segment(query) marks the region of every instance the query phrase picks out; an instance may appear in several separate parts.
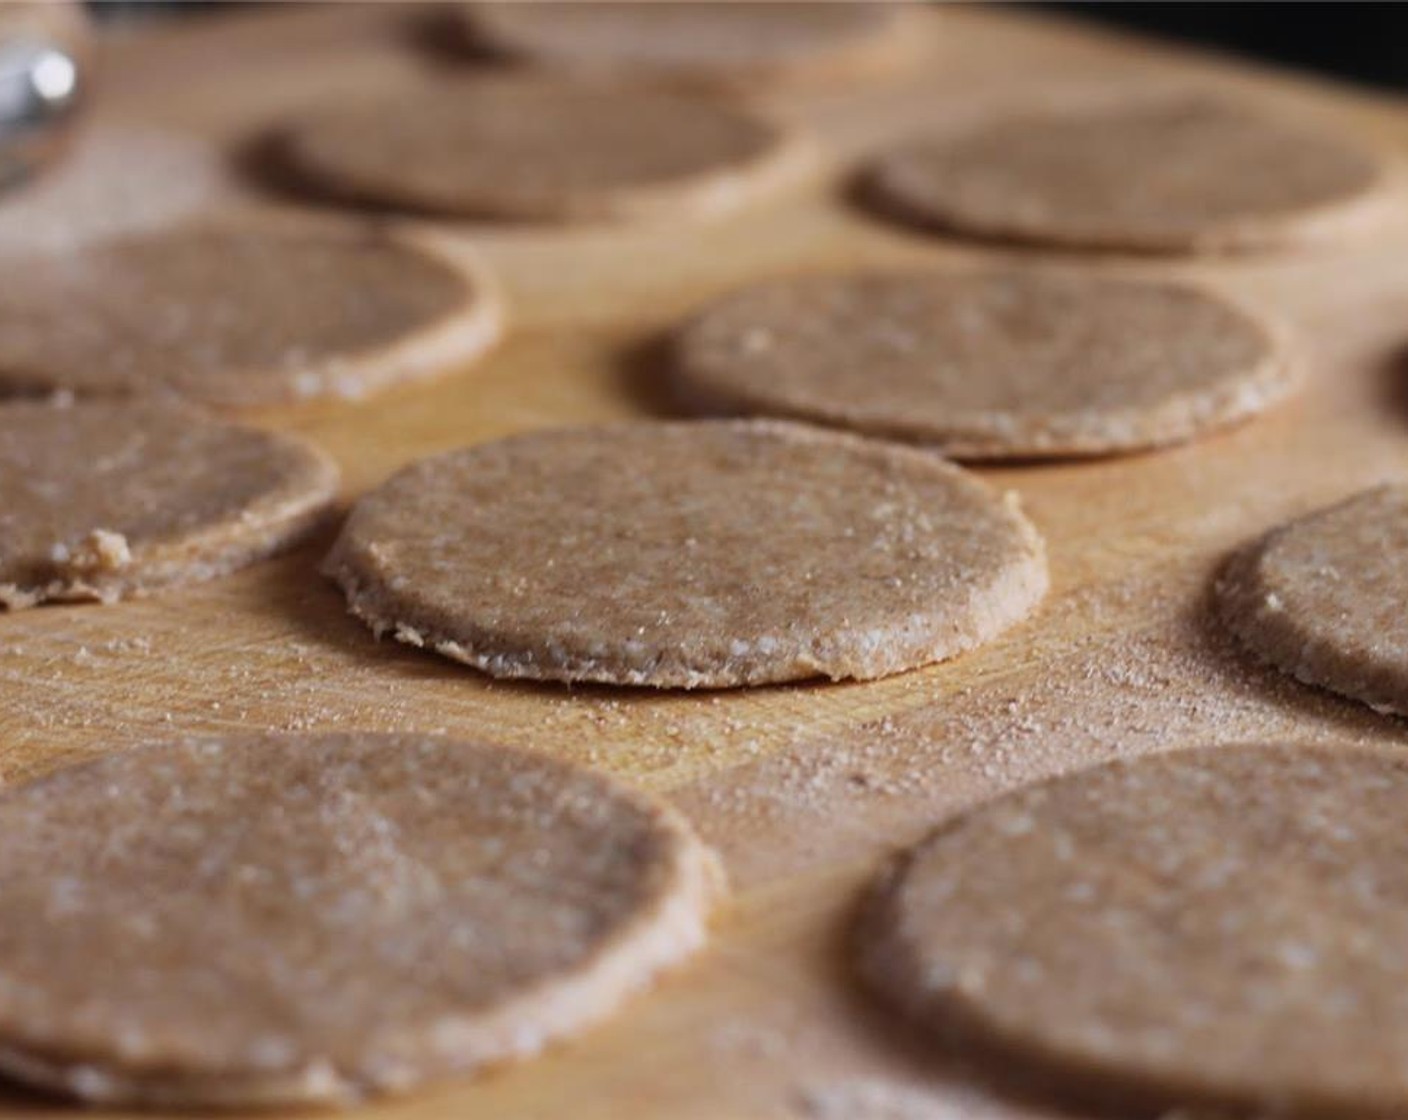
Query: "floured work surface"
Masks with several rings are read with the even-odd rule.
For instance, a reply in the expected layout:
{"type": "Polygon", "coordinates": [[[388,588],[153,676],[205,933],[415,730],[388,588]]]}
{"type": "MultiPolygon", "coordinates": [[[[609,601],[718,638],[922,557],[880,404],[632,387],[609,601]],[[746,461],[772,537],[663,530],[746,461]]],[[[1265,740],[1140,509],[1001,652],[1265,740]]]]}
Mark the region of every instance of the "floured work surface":
{"type": "MultiPolygon", "coordinates": [[[[528,1065],[373,1108],[357,1115],[438,1120],[454,1117],[712,1120],[763,1117],[1055,1120],[1052,1111],[991,1102],[908,1047],[847,977],[844,938],[859,892],[888,851],[916,839],[946,813],[1034,778],[1125,753],[1204,742],[1292,739],[1408,745],[1408,725],[1282,678],[1207,626],[1206,589],[1225,554],[1273,525],[1408,470],[1408,217],[1346,248],[1192,264],[1110,263],[1111,270],[1205,279],[1289,322],[1310,369],[1307,395],[1245,426],[1166,453],[979,473],[1017,492],[1048,543],[1054,588],[1034,619],[950,664],[869,684],[778,687],[731,695],[674,695],[492,683],[434,656],[370,637],[316,570],[327,541],[221,581],[144,602],[34,610],[0,618],[0,774],[8,781],[164,732],[253,726],[443,731],[554,750],[669,796],[723,852],[737,895],[706,952],[606,1025],[528,1065]]],[[[352,495],[419,455],[535,427],[654,414],[652,341],[682,317],[734,285],[808,271],[1026,259],[913,232],[851,205],[833,180],[707,226],[565,230],[455,226],[500,273],[512,334],[481,366],[427,385],[393,390],[369,406],[327,403],[267,415],[268,423],[311,435],[341,462],[352,495]]],[[[1174,56],[1014,13],[950,10],[932,16],[933,60],[909,74],[862,88],[778,99],[781,110],[812,119],[832,147],[860,157],[939,114],[955,123],[1028,94],[1072,96],[1156,81],[1243,89],[1386,145],[1408,146],[1408,110],[1174,56]]],[[[110,119],[180,130],[223,142],[246,137],[285,107],[412,80],[424,63],[404,28],[413,10],[352,9],[236,13],[113,45],[99,111],[110,119]],[[239,82],[243,64],[259,64],[260,82],[239,82]]],[[[16,1095],[3,1116],[52,1114],[16,1095]]]]}

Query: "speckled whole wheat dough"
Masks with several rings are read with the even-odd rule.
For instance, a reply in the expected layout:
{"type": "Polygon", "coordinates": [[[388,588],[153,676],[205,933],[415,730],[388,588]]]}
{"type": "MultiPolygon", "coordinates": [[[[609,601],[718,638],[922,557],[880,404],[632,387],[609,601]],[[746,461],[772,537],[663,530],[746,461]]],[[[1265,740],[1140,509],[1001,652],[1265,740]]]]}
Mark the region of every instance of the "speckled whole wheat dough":
{"type": "Polygon", "coordinates": [[[1337,237],[1372,215],[1386,169],[1385,160],[1350,137],[1271,116],[1235,101],[1205,95],[1143,99],[1073,110],[1021,113],[989,120],[959,135],[906,142],[873,162],[869,182],[877,199],[903,218],[980,237],[1073,248],[1157,252],[1216,252],[1298,244],[1337,237]]]}
{"type": "Polygon", "coordinates": [[[982,643],[1026,615],[1045,592],[1047,578],[1042,541],[1009,494],[1006,500],[960,468],[913,450],[787,424],[741,421],[615,425],[531,434],[436,456],[412,465],[357,503],[324,568],[347,592],[351,610],[374,628],[499,676],[687,688],[753,685],[817,677],[870,679],[944,659],[982,643]]]}
{"type": "Polygon", "coordinates": [[[352,733],[309,736],[252,735],[176,740],[115,754],[0,795],[0,881],[0,1069],[19,1080],[102,1104],[242,1107],[297,1103],[345,1103],[534,1052],[610,1013],[626,996],[703,944],[707,912],[722,884],[716,864],[680,817],[604,777],[543,755],[425,736],[352,733]]]}
{"type": "Polygon", "coordinates": [[[1038,272],[914,272],[804,278],[767,283],[725,297],[698,315],[676,339],[672,380],[680,398],[695,409],[792,417],[922,443],[957,457],[976,459],[1097,454],[1145,448],[1184,440],[1259,412],[1291,391],[1300,380],[1266,325],[1219,296],[1186,285],[1038,272]]]}
{"type": "Polygon", "coordinates": [[[944,1041],[989,1060],[994,1077],[1143,1116],[1186,1107],[1228,1108],[1238,1115],[1357,1119],[1408,1116],[1408,840],[1401,821],[1408,792],[1408,755],[1343,748],[1230,746],[1178,752],[1111,764],[1010,793],[956,818],[914,849],[879,887],[861,923],[859,945],[864,972],[878,992],[944,1041]]]}
{"type": "Polygon", "coordinates": [[[747,87],[860,78],[895,68],[906,58],[911,40],[901,6],[882,3],[686,2],[662,3],[470,3],[458,9],[470,41],[476,47],[560,72],[621,77],[635,81],[650,78],[697,84],[747,87]]]}
{"type": "Polygon", "coordinates": [[[524,78],[472,78],[384,97],[374,102],[330,106],[294,117],[278,134],[282,162],[310,190],[331,198],[444,216],[532,221],[591,221],[705,217],[734,208],[795,178],[810,162],[810,146],[787,129],[742,106],[683,94],[596,82],[566,82],[524,78]]]}
{"type": "Polygon", "coordinates": [[[1278,527],[1234,556],[1217,581],[1216,594],[1222,620],[1256,654],[1299,680],[1352,697],[1381,711],[1408,715],[1408,622],[1403,609],[1408,597],[1408,486],[1382,486],[1278,527]]]}
{"type": "Polygon", "coordinates": [[[0,608],[17,609],[48,601],[94,600],[104,602],[216,577],[264,557],[303,538],[326,519],[338,490],[338,469],[327,456],[302,439],[214,421],[171,401],[95,401],[69,404],[13,401],[0,407],[0,608]]]}
{"type": "Polygon", "coordinates": [[[0,288],[0,394],[32,394],[61,390],[83,395],[165,394],[215,406],[252,407],[326,396],[359,397],[392,384],[442,374],[476,358],[494,342],[500,329],[500,305],[484,277],[387,233],[308,223],[252,222],[177,227],[114,240],[69,254],[24,262],[23,281],[0,288]]]}

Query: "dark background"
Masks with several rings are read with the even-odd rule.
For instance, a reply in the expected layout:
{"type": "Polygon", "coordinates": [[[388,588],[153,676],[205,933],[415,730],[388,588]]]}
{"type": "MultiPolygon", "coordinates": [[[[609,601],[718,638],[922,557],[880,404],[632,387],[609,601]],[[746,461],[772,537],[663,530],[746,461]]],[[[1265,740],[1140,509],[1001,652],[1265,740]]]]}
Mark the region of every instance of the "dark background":
{"type": "Polygon", "coordinates": [[[1198,43],[1373,85],[1408,90],[1408,3],[1090,3],[1083,0],[1032,5],[1159,36],[1198,43]]]}
{"type": "MultiPolygon", "coordinates": [[[[1371,85],[1408,90],[1408,3],[1321,2],[1317,3],[1093,3],[1088,0],[1059,0],[1028,5],[1061,12],[1084,19],[1254,56],[1371,85]]],[[[161,3],[139,3],[89,0],[89,7],[99,19],[140,18],[173,12],[196,13],[215,10],[226,5],[199,0],[165,0],[161,3]]]]}

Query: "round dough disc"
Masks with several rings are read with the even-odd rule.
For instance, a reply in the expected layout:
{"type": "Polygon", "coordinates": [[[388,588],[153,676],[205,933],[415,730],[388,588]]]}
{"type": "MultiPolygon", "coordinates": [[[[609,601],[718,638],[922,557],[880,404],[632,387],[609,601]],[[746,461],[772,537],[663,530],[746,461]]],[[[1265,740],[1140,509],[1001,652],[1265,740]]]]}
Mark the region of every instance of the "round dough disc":
{"type": "Polygon", "coordinates": [[[1015,1080],[1041,1081],[1078,1099],[1141,1115],[1205,1106],[1280,1117],[1408,1116],[1408,857],[1402,810],[1408,795],[1408,756],[1395,752],[1252,746],[1199,749],[1108,765],[1018,791],[960,816],[918,847],[877,893],[860,929],[864,970],[881,993],[948,1042],[963,1045],[1015,1080]]]}
{"type": "Polygon", "coordinates": [[[608,1014],[626,995],[699,947],[718,877],[713,860],[679,817],[601,776],[542,755],[432,737],[358,733],[178,740],[122,752],[1,794],[0,1068],[15,1078],[95,1102],[227,1107],[354,1100],[532,1052],[608,1014]]]}
{"type": "Polygon", "coordinates": [[[1253,652],[1304,682],[1328,688],[1387,712],[1408,714],[1408,620],[1402,608],[1408,597],[1408,487],[1386,485],[1279,527],[1232,559],[1217,586],[1221,615],[1253,652]]]}
{"type": "Polygon", "coordinates": [[[220,576],[298,541],[324,521],[338,492],[338,471],[330,459],[302,439],[213,421],[173,402],[91,402],[68,405],[15,401],[0,408],[0,607],[21,608],[45,601],[115,599],[220,576]]]}
{"type": "Polygon", "coordinates": [[[682,399],[701,409],[792,417],[928,444],[954,456],[972,459],[1095,454],[1176,442],[1253,414],[1287,393],[1296,382],[1264,325],[1214,295],[1181,285],[1033,272],[924,273],[912,272],[801,279],[767,284],[730,295],[701,314],[676,341],[674,379],[682,399]]]}
{"type": "Polygon", "coordinates": [[[1078,248],[1163,252],[1224,251],[1302,242],[1332,233],[1360,213],[1359,204],[1378,187],[1384,168],[1381,160],[1342,135],[1331,135],[1262,115],[1240,104],[1201,97],[1161,99],[993,120],[957,137],[911,142],[878,159],[871,181],[881,200],[909,219],[982,237],[1078,248]]]}
{"type": "Polygon", "coordinates": [[[170,394],[216,406],[260,406],[322,396],[358,397],[392,383],[443,373],[475,358],[495,340],[499,325],[498,304],[481,281],[427,251],[372,231],[331,229],[319,221],[303,228],[287,223],[175,228],[104,243],[72,255],[25,262],[24,281],[0,288],[0,392],[29,393],[62,390],[82,395],[170,394]]]}
{"type": "Polygon", "coordinates": [[[461,8],[471,41],[475,46],[563,71],[638,79],[649,76],[705,84],[741,85],[855,78],[899,64],[907,53],[900,8],[882,3],[681,2],[667,3],[476,3],[461,8]]]}
{"type": "Polygon", "coordinates": [[[1045,559],[1038,534],[1015,508],[962,469],[921,452],[790,425],[752,421],[620,425],[529,434],[414,463],[357,504],[325,567],[347,592],[352,611],[373,626],[498,676],[686,688],[752,685],[817,677],[870,679],[947,658],[984,641],[1027,614],[1046,589],[1045,559]]]}
{"type": "Polygon", "coordinates": [[[593,220],[705,216],[730,209],[786,179],[802,164],[805,147],[776,125],[737,105],[675,93],[599,84],[480,77],[363,104],[334,106],[296,118],[282,133],[282,152],[291,172],[312,190],[337,198],[438,215],[523,220],[593,220]]]}

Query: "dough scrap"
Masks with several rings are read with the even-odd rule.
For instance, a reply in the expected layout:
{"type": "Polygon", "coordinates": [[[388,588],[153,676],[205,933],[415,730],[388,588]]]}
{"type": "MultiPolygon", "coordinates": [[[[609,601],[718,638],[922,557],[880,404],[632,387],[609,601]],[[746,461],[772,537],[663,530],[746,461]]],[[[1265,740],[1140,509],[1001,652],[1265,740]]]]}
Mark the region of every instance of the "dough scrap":
{"type": "Polygon", "coordinates": [[[498,337],[500,309],[485,280],[407,241],[364,229],[333,228],[323,222],[261,222],[179,227],[107,242],[72,255],[25,262],[25,282],[0,289],[0,393],[29,394],[58,391],[87,395],[167,394],[214,406],[240,408],[279,404],[322,396],[359,397],[392,384],[443,373],[478,357],[498,337]]]}
{"type": "Polygon", "coordinates": [[[679,0],[666,3],[474,3],[461,6],[464,25],[472,45],[561,72],[640,79],[655,78],[697,84],[745,87],[861,78],[894,68],[906,58],[908,42],[902,10],[898,5],[871,2],[793,3],[760,2],[726,3],[679,0]]]}
{"type": "Polygon", "coordinates": [[[987,640],[1028,614],[1047,588],[1044,549],[1036,531],[1014,506],[962,469],[922,452],[788,424],[747,421],[626,424],[535,433],[460,450],[414,463],[357,503],[324,568],[346,590],[351,610],[374,628],[499,676],[687,688],[753,685],[818,677],[869,679],[944,660],[987,640]]]}
{"type": "Polygon", "coordinates": [[[701,313],[677,338],[673,376],[680,399],[702,410],[786,416],[926,444],[955,457],[974,459],[1101,454],[1178,442],[1252,415],[1288,394],[1300,380],[1265,324],[1213,293],[1180,284],[1044,272],[898,272],[803,278],[762,284],[725,297],[701,313]]]}
{"type": "Polygon", "coordinates": [[[1408,486],[1382,486],[1278,527],[1233,557],[1215,588],[1222,618],[1253,652],[1304,683],[1317,685],[1361,701],[1381,711],[1408,715],[1408,622],[1402,606],[1408,598],[1408,486]]]}
{"type": "Polygon", "coordinates": [[[791,179],[807,166],[810,146],[784,128],[739,105],[677,93],[592,82],[565,82],[526,78],[470,78],[360,104],[331,106],[303,114],[284,127],[280,146],[289,170],[310,189],[331,198],[445,216],[533,221],[635,220],[704,217],[733,209],[791,179]]]}
{"type": "Polygon", "coordinates": [[[1408,757],[1398,752],[1285,746],[1228,746],[1184,751],[1110,764],[1010,793],[956,818],[914,849],[878,889],[858,933],[863,970],[878,992],[939,1038],[990,1060],[994,1074],[1125,1113],[1208,1107],[1276,1117],[1400,1117],[1408,1114],[1408,873],[1402,817],[1408,790],[1408,757]]]}
{"type": "Polygon", "coordinates": [[[5,845],[0,853],[0,1069],[21,1080],[95,1103],[198,1107],[348,1102],[536,1052],[550,1040],[578,1032],[703,944],[707,911],[722,886],[716,863],[680,817],[604,777],[544,755],[436,737],[350,733],[307,736],[251,735],[176,740],[121,752],[0,794],[5,845]]]}
{"type": "Polygon", "coordinates": [[[302,439],[214,421],[176,403],[157,401],[95,401],[74,403],[13,402],[0,407],[0,608],[18,609],[52,601],[96,600],[104,603],[220,576],[298,542],[325,521],[338,492],[338,469],[328,457],[302,439]]]}
{"type": "Polygon", "coordinates": [[[959,136],[911,141],[878,158],[869,179],[880,201],[910,220],[980,237],[1083,249],[1178,253],[1216,252],[1290,245],[1341,237],[1348,227],[1367,218],[1386,172],[1385,160],[1348,137],[1277,119],[1239,102],[1202,95],[1137,100],[1074,111],[1035,112],[991,120],[959,136]]]}

